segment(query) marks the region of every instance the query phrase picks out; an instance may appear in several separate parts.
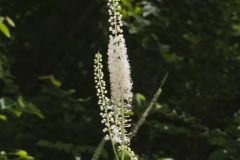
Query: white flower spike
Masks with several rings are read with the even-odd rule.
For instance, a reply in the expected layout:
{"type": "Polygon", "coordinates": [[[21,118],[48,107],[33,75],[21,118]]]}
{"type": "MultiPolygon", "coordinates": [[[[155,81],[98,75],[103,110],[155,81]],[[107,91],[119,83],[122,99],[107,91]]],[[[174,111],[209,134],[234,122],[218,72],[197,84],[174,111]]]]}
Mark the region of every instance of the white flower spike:
{"type": "Polygon", "coordinates": [[[104,80],[104,76],[102,70],[102,55],[99,53],[96,54],[95,60],[94,71],[96,87],[97,91],[97,95],[99,99],[98,103],[100,106],[102,121],[101,121],[106,127],[102,130],[106,135],[104,140],[111,140],[116,160],[120,160],[119,156],[116,151],[117,148],[121,155],[121,160],[124,160],[124,154],[127,154],[131,160],[137,160],[136,156],[129,146],[130,142],[129,134],[127,130],[131,125],[128,123],[131,121],[129,117],[129,113],[132,112],[132,104],[131,106],[133,96],[132,91],[132,82],[130,74],[130,67],[128,59],[127,50],[124,37],[122,33],[123,32],[122,25],[122,15],[120,12],[121,8],[120,4],[120,0],[109,0],[107,4],[108,6],[109,19],[108,21],[110,25],[109,28],[110,34],[109,38],[108,51],[108,67],[110,75],[110,90],[111,98],[108,98],[107,95],[106,84],[104,80]]]}

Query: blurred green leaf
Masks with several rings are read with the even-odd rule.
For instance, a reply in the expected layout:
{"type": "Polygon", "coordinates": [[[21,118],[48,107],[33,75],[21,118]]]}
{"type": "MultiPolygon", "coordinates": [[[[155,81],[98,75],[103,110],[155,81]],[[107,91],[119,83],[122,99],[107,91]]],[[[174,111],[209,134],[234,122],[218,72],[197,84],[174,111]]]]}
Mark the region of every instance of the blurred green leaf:
{"type": "Polygon", "coordinates": [[[0,151],[0,160],[8,160],[7,155],[8,154],[4,151],[0,151]]]}
{"type": "Polygon", "coordinates": [[[0,97],[0,109],[4,110],[7,109],[12,109],[12,107],[16,104],[14,100],[10,98],[6,97],[2,97],[1,99],[0,97]]]}
{"type": "Polygon", "coordinates": [[[24,100],[22,96],[19,96],[17,99],[17,101],[20,106],[20,107],[25,108],[26,107],[25,104],[24,100]]]}
{"type": "Polygon", "coordinates": [[[20,113],[21,111],[26,113],[33,114],[37,116],[42,119],[44,119],[45,118],[43,114],[42,113],[39,108],[32,103],[25,100],[23,96],[19,96],[17,99],[18,104],[20,108],[19,107],[19,111],[15,111],[15,114],[19,116],[21,115],[20,113]]]}
{"type": "Polygon", "coordinates": [[[30,111],[30,113],[37,115],[39,118],[44,119],[45,118],[43,114],[39,108],[32,103],[28,103],[27,106],[27,107],[30,111]]]}
{"type": "Polygon", "coordinates": [[[6,19],[4,17],[0,16],[0,23],[4,23],[2,22],[6,19]]]}
{"type": "Polygon", "coordinates": [[[20,116],[21,118],[22,112],[17,110],[16,110],[11,111],[15,114],[15,116],[19,118],[20,116]]]}
{"type": "Polygon", "coordinates": [[[5,121],[7,121],[7,116],[2,114],[0,114],[0,120],[5,121]]]}
{"type": "Polygon", "coordinates": [[[135,99],[137,104],[137,106],[142,106],[146,101],[146,99],[144,95],[140,93],[136,93],[135,95],[135,99]]]}
{"type": "Polygon", "coordinates": [[[11,18],[7,16],[6,19],[6,20],[10,26],[15,27],[15,23],[14,22],[11,18]]]}
{"type": "Polygon", "coordinates": [[[176,62],[180,60],[181,60],[181,58],[175,54],[173,53],[163,53],[161,54],[165,61],[171,63],[176,62]]]}
{"type": "Polygon", "coordinates": [[[236,31],[236,35],[240,35],[240,23],[238,24],[234,24],[232,25],[232,29],[236,31]]]}
{"type": "Polygon", "coordinates": [[[0,23],[0,30],[6,37],[10,38],[11,37],[10,32],[8,28],[4,23],[0,23]]]}
{"type": "Polygon", "coordinates": [[[61,81],[57,79],[56,79],[54,75],[46,75],[48,76],[43,76],[39,77],[39,79],[46,80],[50,81],[52,85],[58,88],[60,88],[62,85],[61,81]]]}
{"type": "Polygon", "coordinates": [[[135,113],[131,111],[127,113],[128,115],[133,116],[134,114],[135,113]]]}
{"type": "Polygon", "coordinates": [[[30,156],[25,150],[19,150],[15,152],[15,155],[20,157],[21,158],[25,160],[34,160],[34,157],[30,156]]]}
{"type": "Polygon", "coordinates": [[[210,144],[214,146],[225,146],[227,142],[226,138],[218,136],[211,136],[209,140],[210,144]]]}
{"type": "Polygon", "coordinates": [[[194,44],[198,43],[200,41],[199,37],[195,34],[191,33],[187,33],[183,35],[183,39],[184,39],[194,44]]]}
{"type": "Polygon", "coordinates": [[[162,107],[163,106],[159,103],[155,103],[155,108],[157,109],[161,109],[162,107]]]}

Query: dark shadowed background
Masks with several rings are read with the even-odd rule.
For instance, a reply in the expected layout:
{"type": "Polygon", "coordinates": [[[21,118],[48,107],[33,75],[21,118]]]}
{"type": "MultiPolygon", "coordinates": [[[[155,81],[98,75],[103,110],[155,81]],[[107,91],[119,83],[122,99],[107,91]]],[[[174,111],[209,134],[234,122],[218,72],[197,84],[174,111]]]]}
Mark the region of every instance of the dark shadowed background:
{"type": "MultiPolygon", "coordinates": [[[[162,158],[171,158],[175,160],[240,160],[240,0],[180,0],[123,0],[124,32],[126,38],[134,85],[134,123],[138,120],[165,75],[168,71],[169,76],[163,88],[163,93],[147,120],[132,141],[132,149],[144,160],[165,160],[162,158]]],[[[105,64],[107,59],[106,51],[108,42],[108,31],[106,1],[102,0],[17,0],[0,0],[0,17],[9,16],[15,23],[17,27],[12,27],[6,20],[0,23],[0,78],[0,151],[4,151],[8,154],[9,160],[26,160],[34,157],[38,160],[74,160],[80,157],[84,160],[90,160],[92,154],[103,136],[93,79],[93,62],[94,54],[99,50],[103,55],[105,64]],[[6,38],[6,30],[2,29],[1,24],[7,26],[11,34],[10,38],[6,38]]],[[[112,151],[108,143],[104,149],[101,160],[112,159],[112,151]]],[[[6,160],[5,154],[1,152],[0,160],[6,160]]],[[[105,65],[106,73],[109,74],[105,65]]]]}

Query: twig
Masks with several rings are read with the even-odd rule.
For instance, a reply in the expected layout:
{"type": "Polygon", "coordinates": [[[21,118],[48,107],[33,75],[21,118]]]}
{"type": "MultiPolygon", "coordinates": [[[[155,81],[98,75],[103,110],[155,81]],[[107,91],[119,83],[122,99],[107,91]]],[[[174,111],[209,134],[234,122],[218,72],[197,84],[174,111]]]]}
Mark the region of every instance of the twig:
{"type": "Polygon", "coordinates": [[[99,159],[105,144],[105,141],[103,137],[102,139],[94,153],[91,159],[92,160],[98,160],[99,159]]]}
{"type": "Polygon", "coordinates": [[[167,79],[168,75],[168,74],[167,72],[162,80],[160,85],[158,89],[155,93],[150,103],[147,108],[144,112],[141,117],[138,121],[136,125],[135,125],[131,135],[130,134],[130,139],[134,137],[138,131],[140,127],[146,120],[146,119],[148,116],[153,107],[157,101],[162,92],[162,88],[167,79]]]}

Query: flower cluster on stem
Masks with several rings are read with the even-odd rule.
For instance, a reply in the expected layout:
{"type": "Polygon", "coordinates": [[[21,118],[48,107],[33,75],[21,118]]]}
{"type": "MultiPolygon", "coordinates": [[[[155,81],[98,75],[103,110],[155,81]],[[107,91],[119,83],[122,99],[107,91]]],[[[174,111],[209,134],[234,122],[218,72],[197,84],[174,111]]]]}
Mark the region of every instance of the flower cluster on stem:
{"type": "Polygon", "coordinates": [[[132,88],[132,83],[130,73],[130,66],[128,60],[127,50],[124,37],[122,33],[123,32],[122,27],[122,15],[120,12],[121,8],[120,3],[119,5],[120,0],[108,0],[109,23],[110,25],[109,30],[111,33],[109,37],[108,52],[107,51],[108,57],[108,66],[110,74],[111,96],[114,106],[115,121],[115,125],[118,130],[116,129],[117,135],[121,135],[118,138],[120,145],[129,145],[130,141],[129,136],[128,138],[129,133],[127,133],[127,127],[130,127],[129,121],[130,121],[128,113],[131,112],[132,88]]]}
{"type": "MultiPolygon", "coordinates": [[[[132,82],[130,74],[130,67],[128,59],[127,50],[124,37],[122,33],[123,32],[122,27],[122,15],[120,12],[121,8],[120,4],[120,0],[109,0],[107,4],[108,8],[109,18],[109,23],[110,25],[109,30],[110,32],[108,48],[108,65],[110,81],[110,89],[111,99],[106,96],[107,92],[103,74],[102,69],[103,67],[101,62],[102,60],[102,55],[99,53],[96,54],[95,61],[95,78],[97,93],[99,99],[98,103],[100,106],[101,111],[102,121],[105,125],[103,132],[106,132],[105,140],[111,140],[113,147],[115,153],[117,148],[121,153],[121,160],[123,160],[125,156],[124,154],[127,153],[132,160],[136,160],[137,158],[133,152],[129,147],[130,141],[128,129],[130,126],[130,120],[129,113],[132,112],[132,82]]],[[[118,160],[118,155],[115,154],[115,155],[118,160]]]]}

